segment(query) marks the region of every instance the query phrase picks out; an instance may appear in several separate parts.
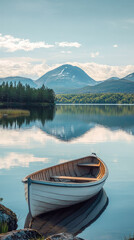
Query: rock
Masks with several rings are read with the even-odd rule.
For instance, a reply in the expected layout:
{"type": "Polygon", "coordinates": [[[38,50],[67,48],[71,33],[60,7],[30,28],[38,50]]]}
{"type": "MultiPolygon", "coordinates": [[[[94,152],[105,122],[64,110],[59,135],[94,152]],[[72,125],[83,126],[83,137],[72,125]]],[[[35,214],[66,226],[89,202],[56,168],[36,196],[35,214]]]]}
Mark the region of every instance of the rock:
{"type": "Polygon", "coordinates": [[[36,230],[27,228],[28,229],[24,229],[12,231],[5,234],[0,234],[0,240],[20,240],[18,239],[23,240],[37,240],[35,239],[44,240],[42,239],[47,240],[83,240],[83,239],[76,237],[69,233],[61,233],[53,235],[45,239],[43,238],[41,234],[39,234],[36,230]]]}
{"type": "Polygon", "coordinates": [[[56,234],[49,237],[44,240],[83,240],[83,239],[76,237],[69,233],[58,233],[60,234],[56,234]]]}
{"type": "Polygon", "coordinates": [[[0,240],[20,240],[18,239],[23,240],[31,240],[38,239],[43,240],[42,236],[35,230],[31,229],[20,229],[22,230],[17,230],[9,232],[5,234],[0,234],[0,240]]]}
{"type": "Polygon", "coordinates": [[[0,204],[0,224],[5,223],[7,223],[8,229],[8,231],[11,231],[16,229],[17,227],[17,217],[15,213],[14,213],[9,209],[4,206],[5,205],[0,204]]]}

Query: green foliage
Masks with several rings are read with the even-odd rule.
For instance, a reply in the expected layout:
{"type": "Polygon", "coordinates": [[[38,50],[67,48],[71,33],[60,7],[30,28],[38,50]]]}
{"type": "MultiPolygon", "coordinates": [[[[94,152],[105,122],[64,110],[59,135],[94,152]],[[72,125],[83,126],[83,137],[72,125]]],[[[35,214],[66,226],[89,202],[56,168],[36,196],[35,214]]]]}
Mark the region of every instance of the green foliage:
{"type": "Polygon", "coordinates": [[[8,232],[8,226],[6,222],[0,222],[0,233],[4,233],[8,232]]]}
{"type": "Polygon", "coordinates": [[[28,85],[24,86],[19,82],[18,84],[13,86],[13,85],[11,82],[9,86],[8,83],[0,85],[0,102],[5,103],[24,103],[28,104],[33,103],[54,103],[55,99],[55,94],[53,90],[45,87],[44,85],[40,88],[38,89],[32,88],[28,85]]]}
{"type": "Polygon", "coordinates": [[[56,95],[56,102],[59,103],[82,103],[84,104],[89,103],[93,104],[91,103],[108,104],[106,103],[113,104],[117,104],[115,103],[122,104],[126,103],[129,104],[133,104],[134,102],[134,94],[116,93],[104,93],[92,94],[86,93],[88,94],[62,94],[56,95]]]}
{"type": "Polygon", "coordinates": [[[3,201],[3,198],[0,198],[0,202],[3,201]]]}

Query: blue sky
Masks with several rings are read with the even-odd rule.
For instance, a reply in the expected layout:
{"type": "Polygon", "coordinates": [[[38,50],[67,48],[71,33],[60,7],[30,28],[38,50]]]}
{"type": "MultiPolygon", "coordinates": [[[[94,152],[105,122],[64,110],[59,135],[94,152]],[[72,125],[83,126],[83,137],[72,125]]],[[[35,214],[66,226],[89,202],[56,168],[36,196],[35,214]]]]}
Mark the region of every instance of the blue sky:
{"type": "Polygon", "coordinates": [[[97,80],[116,75],[120,77],[124,76],[134,71],[134,0],[79,0],[28,0],[0,0],[0,77],[11,75],[18,75],[36,78],[54,67],[67,62],[79,66],[85,70],[89,75],[97,80]]]}

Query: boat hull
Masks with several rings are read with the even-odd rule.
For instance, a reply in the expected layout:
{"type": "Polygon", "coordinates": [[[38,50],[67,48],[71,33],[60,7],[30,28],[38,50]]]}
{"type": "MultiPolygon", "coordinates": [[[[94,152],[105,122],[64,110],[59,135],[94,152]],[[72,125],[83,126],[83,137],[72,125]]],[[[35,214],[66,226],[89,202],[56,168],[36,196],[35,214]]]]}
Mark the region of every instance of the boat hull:
{"type": "Polygon", "coordinates": [[[103,186],[105,181],[95,184],[92,185],[87,183],[82,185],[84,186],[80,186],[72,184],[65,185],[59,184],[50,185],[50,184],[39,183],[35,181],[30,180],[28,183],[28,199],[29,209],[32,216],[33,217],[34,217],[43,213],[62,208],[70,206],[86,200],[91,198],[95,195],[101,190],[103,186]]]}
{"type": "Polygon", "coordinates": [[[97,218],[103,213],[103,212],[106,208],[108,204],[108,198],[103,188],[99,193],[92,198],[85,201],[69,207],[60,209],[43,214],[34,218],[32,218],[28,213],[25,223],[25,228],[30,228],[35,229],[40,232],[38,233],[43,234],[43,235],[45,239],[51,235],[56,234],[63,232],[71,233],[75,236],[80,233],[88,226],[98,219],[97,218]]]}
{"type": "Polygon", "coordinates": [[[108,170],[106,166],[101,159],[100,159],[93,153],[92,155],[57,165],[38,171],[29,175],[22,180],[25,184],[25,197],[28,203],[29,207],[29,211],[32,217],[35,217],[43,213],[70,206],[84,201],[91,198],[97,194],[102,188],[108,176],[108,170]]]}

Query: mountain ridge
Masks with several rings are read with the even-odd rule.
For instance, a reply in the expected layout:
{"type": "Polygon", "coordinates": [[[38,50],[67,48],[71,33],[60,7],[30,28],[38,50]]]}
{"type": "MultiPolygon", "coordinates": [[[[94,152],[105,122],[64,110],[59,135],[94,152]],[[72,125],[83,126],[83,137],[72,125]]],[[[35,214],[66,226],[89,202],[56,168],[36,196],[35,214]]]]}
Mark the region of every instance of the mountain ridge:
{"type": "Polygon", "coordinates": [[[112,77],[102,81],[97,81],[92,78],[85,72],[80,68],[79,67],[68,64],[64,64],[46,73],[41,77],[36,80],[32,80],[31,78],[22,77],[18,76],[2,78],[0,78],[0,84],[8,82],[10,84],[11,81],[13,84],[20,82],[24,85],[30,85],[30,87],[35,88],[41,87],[43,83],[46,87],[52,88],[55,92],[56,94],[73,93],[97,93],[110,92],[117,93],[115,92],[128,93],[133,93],[134,91],[134,85],[133,87],[134,79],[134,73],[132,73],[124,77],[125,78],[112,77]]]}
{"type": "Polygon", "coordinates": [[[134,93],[134,82],[124,79],[121,79],[117,80],[108,80],[98,84],[95,86],[90,86],[83,88],[80,89],[75,91],[74,93],[76,94],[81,93],[134,93]]]}
{"type": "Polygon", "coordinates": [[[0,85],[4,82],[10,84],[12,82],[14,86],[16,82],[17,85],[19,82],[23,85],[25,86],[26,84],[33,88],[36,88],[37,86],[35,82],[30,78],[23,77],[17,76],[10,76],[12,77],[0,78],[0,85]]]}

